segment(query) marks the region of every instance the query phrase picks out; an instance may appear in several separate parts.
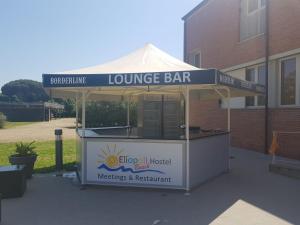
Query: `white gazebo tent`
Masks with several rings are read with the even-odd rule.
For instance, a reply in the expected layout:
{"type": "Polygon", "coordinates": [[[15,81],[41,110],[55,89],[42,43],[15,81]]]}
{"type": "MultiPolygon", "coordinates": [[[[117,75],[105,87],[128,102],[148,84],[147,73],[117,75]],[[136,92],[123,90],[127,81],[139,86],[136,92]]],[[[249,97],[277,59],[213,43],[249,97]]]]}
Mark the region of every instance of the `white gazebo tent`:
{"type": "MultiPolygon", "coordinates": [[[[95,100],[113,100],[130,99],[143,94],[173,94],[180,93],[185,99],[185,127],[190,128],[189,120],[190,108],[189,101],[191,95],[201,99],[226,99],[228,103],[228,131],[230,131],[230,106],[229,101],[231,97],[251,96],[264,94],[264,87],[257,84],[234,78],[215,69],[200,69],[183,62],[171,56],[160,50],[151,44],[147,44],[142,48],[131,53],[126,56],[108,63],[81,69],[43,75],[43,85],[53,97],[76,98],[76,104],[81,97],[82,109],[82,138],[86,138],[85,115],[86,99],[95,100]]],[[[185,173],[184,185],[174,185],[174,188],[182,188],[188,190],[195,185],[190,185],[190,174],[191,166],[189,166],[190,150],[190,138],[189,129],[185,129],[185,135],[186,139],[185,144],[186,154],[184,157],[186,161],[184,173],[185,173]]],[[[99,184],[96,182],[88,182],[87,175],[88,166],[82,166],[82,184],[99,184]]],[[[81,148],[86,152],[87,144],[83,142],[81,148]]],[[[134,183],[134,186],[149,186],[147,182],[140,185],[134,183]]],[[[129,125],[129,111],[128,109],[127,120],[127,125],[129,125]]],[[[78,121],[78,110],[76,110],[76,121],[78,121]]],[[[109,183],[107,184],[121,184],[116,182],[109,183]]],[[[89,164],[86,160],[82,164],[89,164]]],[[[157,187],[150,182],[152,187],[157,187]]],[[[85,154],[82,154],[82,158],[85,158],[85,154]]],[[[172,188],[172,184],[167,186],[172,188]]]]}

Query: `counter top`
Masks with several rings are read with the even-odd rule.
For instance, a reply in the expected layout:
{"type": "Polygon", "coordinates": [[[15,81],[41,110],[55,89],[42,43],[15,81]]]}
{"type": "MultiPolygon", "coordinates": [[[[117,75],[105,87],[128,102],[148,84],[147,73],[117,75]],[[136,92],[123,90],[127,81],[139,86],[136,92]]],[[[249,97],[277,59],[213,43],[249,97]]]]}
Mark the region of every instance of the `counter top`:
{"type": "MultiPolygon", "coordinates": [[[[77,131],[77,135],[82,138],[82,137],[87,138],[92,138],[115,139],[137,139],[156,140],[185,140],[187,139],[183,136],[176,138],[177,137],[171,138],[160,138],[152,137],[154,138],[131,135],[127,136],[128,135],[100,135],[93,131],[89,129],[86,129],[84,132],[85,134],[83,135],[83,130],[79,129],[77,131]]],[[[202,132],[198,133],[194,133],[190,134],[190,140],[194,140],[199,139],[210,137],[213,136],[230,134],[229,133],[228,131],[224,131],[216,130],[217,131],[202,132]]]]}

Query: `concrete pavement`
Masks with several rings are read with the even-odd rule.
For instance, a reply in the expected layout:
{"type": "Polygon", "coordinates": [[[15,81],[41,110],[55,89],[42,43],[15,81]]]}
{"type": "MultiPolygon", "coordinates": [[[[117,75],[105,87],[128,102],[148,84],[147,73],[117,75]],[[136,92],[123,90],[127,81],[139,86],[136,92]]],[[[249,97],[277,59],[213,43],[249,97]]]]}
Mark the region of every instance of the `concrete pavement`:
{"type": "Polygon", "coordinates": [[[268,172],[269,157],[258,153],[236,149],[232,149],[231,172],[218,177],[200,186],[187,197],[182,191],[153,190],[104,187],[90,187],[85,190],[80,190],[76,182],[71,179],[54,177],[50,175],[37,175],[28,182],[28,190],[22,198],[14,199],[6,199],[2,201],[2,214],[3,220],[1,225],[150,225],[154,224],[187,225],[218,224],[240,224],[244,225],[261,224],[300,224],[300,180],[290,178],[274,174],[268,172]]]}

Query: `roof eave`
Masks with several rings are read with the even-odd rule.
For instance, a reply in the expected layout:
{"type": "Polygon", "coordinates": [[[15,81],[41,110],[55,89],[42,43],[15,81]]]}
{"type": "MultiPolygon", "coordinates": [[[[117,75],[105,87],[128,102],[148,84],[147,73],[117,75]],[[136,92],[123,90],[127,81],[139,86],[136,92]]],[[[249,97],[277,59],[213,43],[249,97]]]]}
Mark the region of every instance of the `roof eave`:
{"type": "Polygon", "coordinates": [[[185,15],[182,17],[182,20],[186,21],[186,19],[187,19],[192,15],[199,9],[206,4],[208,4],[206,3],[210,0],[204,0],[201,2],[195,7],[191,10],[185,15]]]}

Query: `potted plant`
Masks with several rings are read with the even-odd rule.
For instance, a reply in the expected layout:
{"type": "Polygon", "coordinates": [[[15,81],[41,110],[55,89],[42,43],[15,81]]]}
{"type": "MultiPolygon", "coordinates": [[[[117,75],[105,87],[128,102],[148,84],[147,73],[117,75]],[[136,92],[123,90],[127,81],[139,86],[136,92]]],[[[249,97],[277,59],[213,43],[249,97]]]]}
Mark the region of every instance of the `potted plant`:
{"type": "Polygon", "coordinates": [[[21,143],[16,143],[16,147],[15,154],[9,156],[9,162],[13,165],[25,165],[25,173],[27,178],[31,178],[32,176],[34,165],[35,162],[37,158],[37,155],[35,151],[33,150],[37,147],[33,146],[34,141],[30,143],[25,143],[19,142],[21,143]]]}

